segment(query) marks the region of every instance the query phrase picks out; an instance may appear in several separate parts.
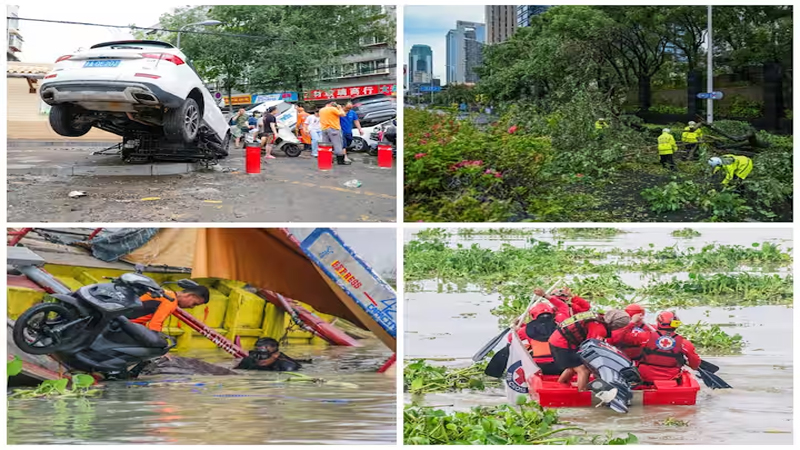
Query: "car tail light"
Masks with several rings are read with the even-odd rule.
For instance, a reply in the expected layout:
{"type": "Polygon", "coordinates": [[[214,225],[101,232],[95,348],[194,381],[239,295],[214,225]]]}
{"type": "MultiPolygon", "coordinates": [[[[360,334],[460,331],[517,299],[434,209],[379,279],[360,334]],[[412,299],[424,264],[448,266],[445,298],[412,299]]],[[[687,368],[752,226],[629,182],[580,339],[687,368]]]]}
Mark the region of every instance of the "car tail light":
{"type": "Polygon", "coordinates": [[[144,73],[135,73],[134,76],[137,77],[141,77],[155,79],[161,78],[161,76],[157,75],[150,74],[144,73]]]}
{"type": "Polygon", "coordinates": [[[185,63],[181,58],[176,55],[171,54],[167,53],[145,53],[140,56],[147,58],[157,59],[170,62],[176,65],[181,65],[185,63]]]}
{"type": "Polygon", "coordinates": [[[54,78],[58,75],[54,73],[55,74],[50,74],[45,76],[44,79],[47,79],[54,78]]]}
{"type": "Polygon", "coordinates": [[[64,55],[60,57],[54,62],[57,63],[58,63],[62,61],[67,60],[73,57],[73,55],[64,55]]]}

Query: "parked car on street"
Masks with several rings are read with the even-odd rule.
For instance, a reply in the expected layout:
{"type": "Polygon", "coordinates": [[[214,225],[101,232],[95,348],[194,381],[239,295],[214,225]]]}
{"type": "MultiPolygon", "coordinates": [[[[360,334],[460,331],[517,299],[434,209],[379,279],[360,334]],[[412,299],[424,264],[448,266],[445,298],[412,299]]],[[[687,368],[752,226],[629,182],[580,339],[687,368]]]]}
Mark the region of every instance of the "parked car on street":
{"type": "Polygon", "coordinates": [[[395,98],[385,95],[375,95],[356,98],[351,100],[355,110],[363,127],[374,125],[396,117],[397,113],[397,103],[395,98]]]}
{"type": "Polygon", "coordinates": [[[132,156],[207,159],[227,156],[230,139],[229,126],[218,105],[184,54],[169,43],[149,40],[130,40],[101,43],[88,49],[58,58],[52,71],[44,77],[40,90],[41,99],[51,107],[49,122],[55,132],[66,137],[83,136],[95,127],[121,136],[123,157],[132,156]]]}

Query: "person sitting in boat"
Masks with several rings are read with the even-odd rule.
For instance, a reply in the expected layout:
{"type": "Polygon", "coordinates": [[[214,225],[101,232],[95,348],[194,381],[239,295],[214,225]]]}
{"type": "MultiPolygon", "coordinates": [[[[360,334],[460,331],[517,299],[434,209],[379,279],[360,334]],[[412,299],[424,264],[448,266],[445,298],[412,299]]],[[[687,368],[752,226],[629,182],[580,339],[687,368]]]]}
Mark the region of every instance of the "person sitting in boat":
{"type": "MultiPolygon", "coordinates": [[[[518,335],[522,343],[526,345],[534,361],[541,370],[544,375],[559,375],[561,372],[558,367],[553,358],[548,341],[557,328],[555,317],[555,311],[553,307],[547,303],[538,303],[532,307],[529,311],[532,320],[518,330],[518,335]]],[[[509,342],[511,337],[509,334],[509,342]]]]}
{"type": "MultiPolygon", "coordinates": [[[[556,310],[556,322],[559,323],[565,319],[574,315],[590,311],[591,305],[588,301],[578,296],[573,294],[569,288],[565,287],[553,292],[547,299],[553,305],[556,310]]],[[[545,296],[544,290],[540,289],[535,289],[534,293],[543,297],[545,296]]]]}
{"type": "Polygon", "coordinates": [[[669,311],[664,311],[658,314],[656,321],[657,329],[649,332],[649,338],[642,348],[642,355],[639,361],[638,368],[642,379],[645,384],[658,380],[674,380],[680,377],[683,365],[687,365],[696,371],[701,363],[701,358],[697,353],[693,344],[687,339],[677,334],[675,330],[681,323],[676,314],[669,311]]]}
{"type": "Polygon", "coordinates": [[[642,353],[642,347],[649,339],[649,331],[656,330],[650,325],[645,323],[644,319],[646,312],[644,308],[637,304],[632,304],[627,306],[624,310],[631,318],[631,323],[626,327],[613,331],[611,337],[606,341],[620,350],[630,359],[636,363],[641,357],[642,353]]]}
{"type": "Polygon", "coordinates": [[[242,359],[234,369],[247,370],[284,371],[297,371],[303,367],[297,361],[280,352],[278,340],[270,338],[261,338],[257,340],[255,348],[249,352],[248,356],[242,359]]]}
{"type": "Polygon", "coordinates": [[[155,298],[149,294],[140,297],[143,306],[125,315],[131,322],[146,326],[150,330],[162,332],[164,323],[177,308],[187,309],[204,304],[208,303],[210,299],[210,292],[206,286],[196,286],[187,288],[181,292],[165,291],[168,296],[155,298]]]}
{"type": "Polygon", "coordinates": [[[597,339],[604,340],[610,337],[613,331],[625,327],[631,323],[631,317],[622,310],[610,310],[604,314],[600,314],[589,311],[577,314],[561,322],[556,330],[548,340],[551,352],[557,365],[562,372],[558,380],[559,384],[570,385],[573,376],[577,373],[577,386],[579,391],[586,391],[589,379],[590,371],[583,363],[578,354],[578,349],[583,342],[589,339],[597,339]]]}

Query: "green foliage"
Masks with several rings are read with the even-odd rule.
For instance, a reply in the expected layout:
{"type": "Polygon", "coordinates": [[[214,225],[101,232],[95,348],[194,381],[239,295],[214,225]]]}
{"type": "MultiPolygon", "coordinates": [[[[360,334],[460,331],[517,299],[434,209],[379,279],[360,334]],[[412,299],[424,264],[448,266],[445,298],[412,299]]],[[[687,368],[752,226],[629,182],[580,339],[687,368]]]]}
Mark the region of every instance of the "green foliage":
{"type": "Polygon", "coordinates": [[[19,357],[15,355],[12,361],[7,361],[7,378],[18,375],[22,371],[23,367],[23,362],[19,357]]]}
{"type": "Polygon", "coordinates": [[[447,238],[451,236],[445,229],[439,228],[424,228],[426,229],[421,229],[414,235],[417,239],[425,241],[430,241],[439,240],[447,238]]]}
{"type": "Polygon", "coordinates": [[[678,115],[683,114],[683,115],[688,114],[688,108],[684,107],[677,106],[671,105],[654,105],[649,108],[650,113],[651,112],[662,114],[674,114],[678,115]]]}
{"type": "Polygon", "coordinates": [[[554,445],[574,444],[595,445],[614,445],[635,444],[639,441],[631,433],[624,437],[613,437],[610,433],[606,436],[589,436],[579,427],[561,427],[556,410],[543,408],[534,402],[520,404],[518,409],[509,405],[504,405],[489,407],[475,407],[467,411],[448,412],[430,407],[405,406],[403,417],[405,445],[554,445]]]}
{"type": "Polygon", "coordinates": [[[8,399],[27,398],[45,398],[86,397],[99,395],[103,391],[92,387],[95,382],[94,378],[85,374],[77,374],[69,378],[63,378],[55,380],[45,380],[36,389],[15,389],[14,392],[8,395],[8,399]]]}
{"type": "Polygon", "coordinates": [[[745,97],[736,95],[732,97],[730,103],[723,107],[721,107],[720,115],[742,119],[755,119],[763,116],[764,103],[759,101],[750,100],[745,97]]]}
{"type": "Polygon", "coordinates": [[[488,358],[467,368],[456,369],[440,366],[432,366],[422,359],[406,363],[404,370],[404,391],[414,394],[423,394],[437,392],[444,392],[459,391],[465,389],[484,390],[487,384],[499,384],[497,379],[486,376],[483,373],[489,360],[488,358]]]}
{"type": "Polygon", "coordinates": [[[627,232],[623,230],[615,228],[555,228],[550,231],[556,237],[570,239],[601,238],[611,238],[622,234],[626,234],[627,232]]]}
{"type": "Polygon", "coordinates": [[[756,275],[747,273],[706,275],[690,272],[688,280],[680,280],[675,276],[669,281],[655,283],[645,287],[641,293],[650,297],[651,303],[685,307],[703,305],[728,306],[762,305],[769,304],[791,304],[793,296],[793,279],[792,275],[782,276],[777,274],[769,275],[756,275]]]}
{"type": "Polygon", "coordinates": [[[701,191],[700,186],[691,181],[682,182],[672,181],[662,187],[654,187],[646,189],[641,192],[642,197],[649,202],[652,210],[657,213],[675,211],[679,210],[692,203],[699,198],[701,191]]]}
{"type": "Polygon", "coordinates": [[[745,343],[741,335],[737,334],[731,335],[727,333],[718,326],[699,321],[694,324],[683,324],[676,330],[679,334],[689,340],[697,349],[701,354],[712,354],[716,355],[725,354],[736,354],[741,353],[745,343]]]}
{"type": "Polygon", "coordinates": [[[684,238],[692,238],[699,237],[703,234],[693,229],[689,228],[683,228],[685,229],[675,230],[671,232],[671,236],[675,237],[684,238]]]}

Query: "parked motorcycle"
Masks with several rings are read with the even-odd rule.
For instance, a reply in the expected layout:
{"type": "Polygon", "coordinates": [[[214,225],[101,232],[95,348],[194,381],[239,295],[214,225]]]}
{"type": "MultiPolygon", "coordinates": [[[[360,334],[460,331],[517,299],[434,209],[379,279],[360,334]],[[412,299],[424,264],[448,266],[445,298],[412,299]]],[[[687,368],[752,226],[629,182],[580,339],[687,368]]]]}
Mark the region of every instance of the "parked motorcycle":
{"type": "MultiPolygon", "coordinates": [[[[278,150],[283,151],[288,157],[298,157],[302,152],[304,145],[294,133],[289,126],[281,123],[277,123],[278,134],[273,145],[274,150],[278,150]]],[[[256,128],[249,133],[245,138],[245,144],[260,144],[258,137],[258,129],[256,128]]]]}
{"type": "MultiPolygon", "coordinates": [[[[51,355],[73,370],[99,373],[108,378],[128,378],[137,374],[137,365],[165,354],[177,344],[173,338],[132,322],[125,316],[142,307],[141,296],[145,294],[177,301],[156,282],[141,273],[143,267],[137,267],[137,272],[124,274],[110,282],[84,286],[69,294],[53,294],[54,302],[44,302],[33,306],[21,314],[14,324],[13,339],[18,348],[27,353],[37,355],[51,355]]],[[[194,281],[186,279],[175,283],[184,289],[198,285],[194,281]]]]}

